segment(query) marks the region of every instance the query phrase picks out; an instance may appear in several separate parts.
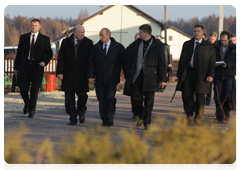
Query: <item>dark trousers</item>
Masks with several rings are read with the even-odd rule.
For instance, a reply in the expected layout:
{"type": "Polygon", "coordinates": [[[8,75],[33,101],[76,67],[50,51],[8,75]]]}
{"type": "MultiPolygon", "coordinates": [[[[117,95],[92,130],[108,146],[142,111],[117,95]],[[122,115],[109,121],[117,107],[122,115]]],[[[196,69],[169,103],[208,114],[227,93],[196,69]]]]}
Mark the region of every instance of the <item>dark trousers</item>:
{"type": "Polygon", "coordinates": [[[23,71],[22,82],[23,82],[22,85],[19,86],[20,90],[20,93],[22,97],[25,104],[25,107],[28,108],[28,113],[30,113],[34,115],[35,113],[37,101],[39,88],[40,88],[41,84],[37,83],[36,79],[34,77],[34,62],[32,61],[26,61],[25,68],[23,71]],[[30,84],[31,84],[30,97],[28,93],[30,88],[30,84]]]}
{"type": "Polygon", "coordinates": [[[206,95],[206,104],[210,105],[212,92],[212,87],[211,85],[211,89],[209,93],[207,94],[206,95]]]}
{"type": "Polygon", "coordinates": [[[154,103],[154,101],[155,91],[143,91],[143,85],[144,77],[142,72],[142,70],[140,74],[136,80],[132,85],[132,91],[131,98],[132,106],[132,110],[135,116],[137,116],[142,119],[145,126],[151,123],[151,116],[154,103]],[[144,107],[143,105],[144,102],[144,107]]]}
{"type": "Polygon", "coordinates": [[[104,124],[112,122],[114,118],[116,109],[116,100],[115,96],[116,92],[116,84],[97,84],[96,89],[97,98],[99,102],[99,108],[100,116],[104,124]]]}
{"type": "Polygon", "coordinates": [[[193,69],[195,68],[188,67],[187,70],[187,74],[186,78],[183,83],[182,97],[184,109],[185,112],[187,117],[189,118],[193,116],[193,112],[195,112],[195,122],[196,124],[196,119],[200,120],[200,122],[204,112],[205,97],[205,94],[203,94],[195,93],[196,89],[197,79],[197,69],[193,69]],[[194,97],[194,93],[195,95],[195,100],[194,97]]]}
{"type": "Polygon", "coordinates": [[[77,115],[82,116],[84,115],[87,109],[86,105],[88,97],[87,93],[85,92],[76,92],[76,93],[78,97],[77,104],[77,109],[76,107],[75,96],[75,92],[65,92],[65,106],[66,114],[67,112],[70,116],[69,120],[72,121],[77,121],[77,115]]]}
{"type": "Polygon", "coordinates": [[[234,78],[233,83],[233,98],[232,96],[233,104],[234,108],[236,109],[236,81],[234,77],[233,80],[234,78]]]}
{"type": "Polygon", "coordinates": [[[233,78],[223,79],[216,79],[215,77],[214,82],[214,97],[216,108],[217,120],[218,118],[221,122],[224,118],[223,111],[225,115],[228,120],[229,114],[231,109],[233,109],[232,95],[233,85],[233,78]],[[222,109],[221,107],[222,104],[222,109]]]}

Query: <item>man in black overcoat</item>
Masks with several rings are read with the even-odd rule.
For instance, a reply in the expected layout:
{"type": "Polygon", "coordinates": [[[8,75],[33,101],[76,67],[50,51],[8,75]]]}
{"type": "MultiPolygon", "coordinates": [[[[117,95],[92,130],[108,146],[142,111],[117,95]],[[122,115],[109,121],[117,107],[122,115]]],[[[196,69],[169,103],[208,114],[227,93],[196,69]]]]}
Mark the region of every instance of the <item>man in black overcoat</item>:
{"type": "Polygon", "coordinates": [[[129,45],[128,52],[129,64],[128,71],[129,69],[127,80],[126,79],[125,91],[131,91],[132,110],[137,119],[136,124],[138,128],[143,122],[145,129],[148,129],[150,125],[151,121],[151,115],[154,103],[155,92],[162,88],[166,87],[166,65],[164,53],[164,48],[163,43],[151,35],[152,30],[151,25],[145,24],[139,27],[140,38],[135,41],[129,45]]]}
{"type": "Polygon", "coordinates": [[[111,37],[111,31],[107,28],[102,28],[99,34],[100,36],[100,41],[93,46],[89,59],[87,75],[89,82],[93,84],[93,78],[95,78],[95,82],[97,98],[99,102],[99,108],[100,116],[102,120],[102,126],[113,126],[114,124],[113,120],[115,115],[116,107],[116,100],[115,96],[116,92],[116,87],[120,80],[120,73],[122,68],[124,72],[124,76],[127,77],[126,73],[127,61],[126,55],[126,51],[123,45],[115,40],[115,39],[111,37]]]}
{"type": "Polygon", "coordinates": [[[204,111],[205,99],[205,94],[208,94],[211,90],[213,78],[215,74],[215,61],[216,59],[214,46],[209,42],[205,41],[202,37],[204,33],[204,27],[201,25],[195,25],[193,30],[194,34],[194,38],[184,43],[181,54],[177,73],[178,81],[176,90],[182,91],[182,97],[184,109],[187,117],[187,121],[190,122],[194,112],[196,113],[194,119],[195,125],[201,125],[201,119],[203,115],[204,111]],[[194,94],[196,99],[194,101],[194,94]]]}
{"type": "Polygon", "coordinates": [[[91,40],[84,36],[86,31],[82,25],[76,25],[74,28],[74,33],[69,37],[63,40],[58,56],[57,70],[56,75],[61,81],[62,79],[61,90],[65,92],[65,110],[70,116],[68,125],[76,125],[78,121],[77,117],[79,114],[79,122],[84,124],[85,120],[85,113],[87,109],[86,105],[88,97],[87,93],[89,90],[88,79],[87,81],[86,75],[88,60],[93,43],[91,40]],[[75,102],[75,93],[77,94],[78,98],[77,105],[76,109],[75,102]]]}
{"type": "Polygon", "coordinates": [[[216,61],[224,61],[224,64],[223,64],[216,66],[216,73],[214,79],[214,96],[216,107],[216,117],[219,122],[223,123],[224,120],[228,121],[230,118],[230,110],[233,110],[234,108],[232,97],[233,85],[236,73],[236,45],[231,41],[230,40],[230,33],[226,31],[222,31],[220,35],[220,40],[216,42],[215,46],[216,52],[216,61]]]}
{"type": "Polygon", "coordinates": [[[20,88],[20,92],[24,102],[23,114],[28,114],[28,118],[33,118],[35,113],[38,95],[38,92],[42,82],[44,70],[44,66],[48,64],[51,59],[53,55],[50,43],[50,38],[40,33],[41,25],[40,20],[34,18],[31,22],[31,32],[21,35],[20,38],[17,53],[15,60],[14,67],[14,73],[17,73],[17,84],[20,88]],[[31,84],[30,97],[28,94],[30,86],[31,84]]]}

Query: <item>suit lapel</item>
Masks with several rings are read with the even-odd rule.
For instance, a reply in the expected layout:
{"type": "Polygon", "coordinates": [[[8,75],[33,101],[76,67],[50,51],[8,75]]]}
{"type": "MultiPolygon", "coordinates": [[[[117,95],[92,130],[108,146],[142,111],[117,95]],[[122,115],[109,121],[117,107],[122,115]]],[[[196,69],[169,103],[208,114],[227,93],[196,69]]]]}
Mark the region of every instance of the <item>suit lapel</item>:
{"type": "Polygon", "coordinates": [[[27,34],[26,37],[26,41],[28,52],[30,49],[30,40],[31,32],[27,34]]]}
{"type": "Polygon", "coordinates": [[[188,56],[188,60],[186,60],[190,62],[191,59],[193,54],[194,48],[193,50],[194,46],[194,38],[193,38],[190,44],[189,49],[188,56]]]}

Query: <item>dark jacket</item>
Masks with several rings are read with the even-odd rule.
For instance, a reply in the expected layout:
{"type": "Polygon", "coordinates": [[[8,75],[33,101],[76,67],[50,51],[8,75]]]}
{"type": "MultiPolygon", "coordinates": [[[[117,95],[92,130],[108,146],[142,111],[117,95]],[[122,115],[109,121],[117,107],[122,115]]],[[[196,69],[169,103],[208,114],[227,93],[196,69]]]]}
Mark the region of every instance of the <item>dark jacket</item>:
{"type": "MultiPolygon", "coordinates": [[[[216,69],[215,78],[218,79],[226,79],[234,77],[236,74],[236,48],[235,44],[233,44],[231,40],[230,42],[229,40],[228,49],[226,53],[225,58],[223,60],[227,65],[226,69],[220,66],[217,66],[216,69]]],[[[220,54],[221,46],[221,42],[219,41],[217,41],[216,45],[215,43],[216,55],[216,61],[222,61],[221,58],[220,54]]]]}
{"type": "Polygon", "coordinates": [[[82,41],[79,43],[77,51],[77,55],[75,57],[75,51],[74,34],[69,37],[63,40],[61,46],[58,57],[57,71],[56,74],[63,74],[63,78],[61,88],[62,91],[69,92],[87,92],[89,91],[88,80],[86,77],[86,75],[88,60],[93,43],[92,40],[91,40],[86,37],[84,37],[82,41]]]}
{"type": "MultiPolygon", "coordinates": [[[[53,55],[50,43],[50,38],[44,35],[39,32],[37,39],[34,46],[34,80],[33,80],[36,84],[36,85],[40,87],[42,80],[44,71],[44,67],[40,66],[39,67],[39,63],[43,61],[46,66],[52,58],[53,55]]],[[[25,65],[28,58],[29,53],[30,49],[30,41],[31,31],[30,33],[24,34],[20,36],[20,38],[17,53],[15,60],[14,67],[15,70],[18,70],[17,81],[17,85],[20,86],[25,86],[25,82],[22,81],[22,77],[25,76],[24,73],[25,65]]]]}
{"type": "MultiPolygon", "coordinates": [[[[158,91],[160,82],[166,82],[166,65],[164,53],[164,47],[162,42],[157,39],[156,40],[154,36],[152,36],[153,41],[147,52],[145,56],[145,63],[143,71],[144,77],[143,87],[143,91],[158,91]]],[[[128,69],[128,77],[126,83],[125,88],[131,89],[134,73],[136,66],[138,51],[139,46],[142,41],[141,39],[138,39],[131,44],[130,44],[128,48],[127,47],[128,57],[129,66],[128,69]]]]}
{"type": "Polygon", "coordinates": [[[126,56],[126,51],[123,45],[118,42],[116,42],[114,38],[111,37],[111,43],[106,56],[105,57],[104,52],[102,47],[103,43],[100,41],[96,44],[93,46],[89,59],[88,65],[87,78],[95,78],[95,83],[98,84],[111,84],[115,83],[116,84],[120,82],[120,72],[122,67],[123,69],[125,77],[126,75],[126,69],[127,65],[126,56]]]}
{"type": "MultiPolygon", "coordinates": [[[[206,80],[208,76],[214,78],[215,72],[215,60],[216,60],[214,47],[211,43],[206,41],[203,39],[201,44],[199,44],[198,51],[198,74],[197,83],[195,91],[197,93],[203,94],[207,94],[210,92],[212,84],[211,82],[207,82],[206,80]]],[[[193,53],[194,43],[194,38],[190,39],[192,40],[186,41],[183,45],[182,51],[181,53],[180,60],[178,64],[178,69],[177,73],[178,81],[176,90],[182,91],[182,84],[184,81],[186,77],[186,71],[188,67],[193,53]]]]}
{"type": "Polygon", "coordinates": [[[168,65],[171,64],[172,64],[172,62],[169,49],[169,45],[165,43],[163,43],[164,45],[164,52],[166,64],[166,69],[168,69],[168,65]]]}

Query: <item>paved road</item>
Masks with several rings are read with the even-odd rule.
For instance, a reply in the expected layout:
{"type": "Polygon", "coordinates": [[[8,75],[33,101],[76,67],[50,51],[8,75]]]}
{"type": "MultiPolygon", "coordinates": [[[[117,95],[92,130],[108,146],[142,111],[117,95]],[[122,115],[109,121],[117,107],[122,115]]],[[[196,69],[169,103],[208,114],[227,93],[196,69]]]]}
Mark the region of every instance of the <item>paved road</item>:
{"type": "MultiPolygon", "coordinates": [[[[101,122],[98,110],[98,102],[96,98],[94,93],[91,93],[92,97],[89,97],[87,105],[86,120],[84,124],[79,123],[74,126],[67,126],[69,116],[65,113],[64,100],[64,92],[45,92],[39,94],[45,96],[45,99],[51,94],[52,97],[55,93],[61,94],[61,98],[52,101],[51,108],[45,110],[43,105],[38,104],[38,108],[43,108],[36,111],[35,117],[33,119],[29,119],[27,116],[22,114],[23,103],[17,111],[11,112],[11,109],[9,109],[12,103],[18,104],[22,102],[20,95],[5,95],[4,104],[4,130],[5,134],[10,133],[14,134],[18,132],[20,124],[25,124],[30,130],[26,137],[37,143],[41,143],[42,140],[46,138],[50,138],[52,142],[56,145],[58,145],[62,138],[67,136],[70,137],[70,134],[80,131],[87,132],[89,128],[96,127],[100,127],[101,122]],[[6,100],[10,98],[12,100],[6,100]]],[[[152,115],[152,122],[154,125],[154,119],[158,116],[166,119],[170,121],[175,121],[175,115],[180,115],[185,117],[183,110],[182,102],[181,97],[181,93],[178,91],[171,105],[169,105],[169,101],[170,101],[175,89],[176,83],[169,83],[164,93],[158,92],[155,97],[155,102],[152,115]]],[[[104,128],[111,131],[117,131],[123,129],[128,129],[130,128],[136,130],[140,134],[144,134],[143,125],[139,127],[135,127],[135,121],[132,120],[132,115],[131,111],[130,98],[127,96],[122,95],[122,92],[117,92],[116,99],[117,97],[117,106],[116,115],[114,119],[115,126],[111,127],[101,127],[100,129],[104,128]]],[[[215,107],[213,99],[210,106],[205,107],[205,114],[203,117],[203,121],[206,122],[211,123],[215,121],[215,107]]],[[[236,112],[232,110],[231,115],[231,119],[235,119],[236,112]]],[[[193,126],[193,122],[191,122],[189,126],[193,126]]],[[[119,139],[116,135],[115,140],[119,139]]],[[[96,133],[98,133],[98,129],[96,129],[96,133]]],[[[38,100],[44,100],[43,98],[38,100]]]]}

